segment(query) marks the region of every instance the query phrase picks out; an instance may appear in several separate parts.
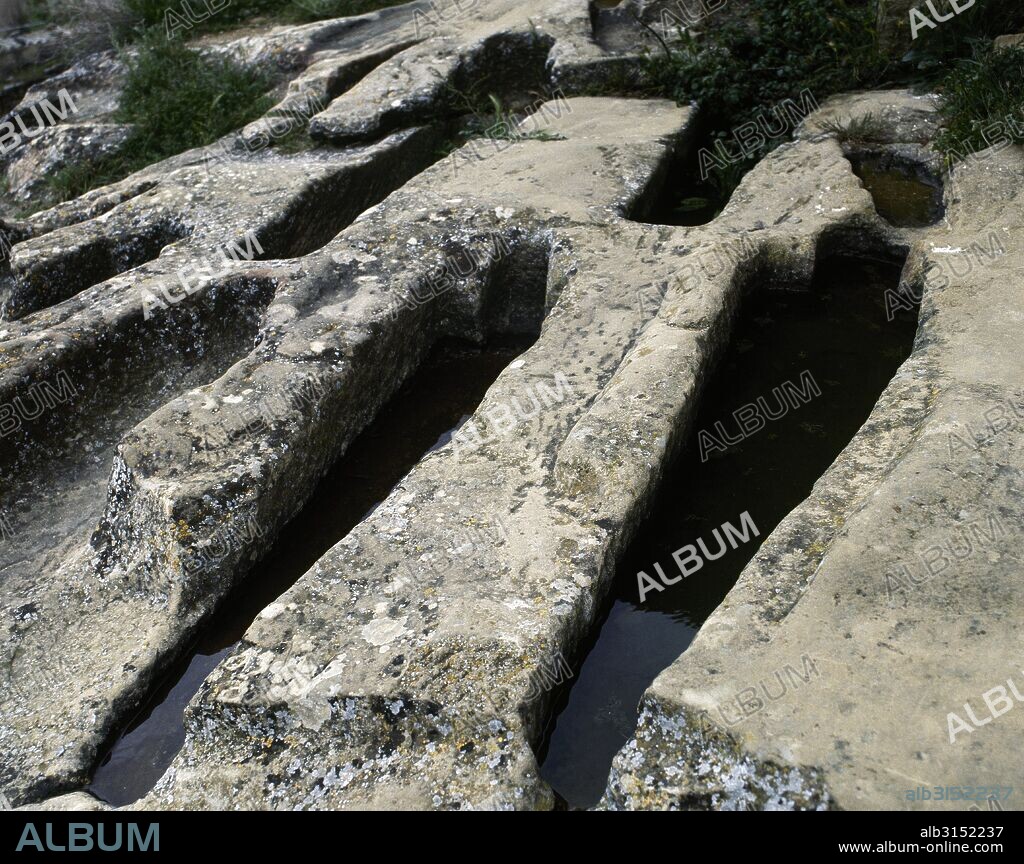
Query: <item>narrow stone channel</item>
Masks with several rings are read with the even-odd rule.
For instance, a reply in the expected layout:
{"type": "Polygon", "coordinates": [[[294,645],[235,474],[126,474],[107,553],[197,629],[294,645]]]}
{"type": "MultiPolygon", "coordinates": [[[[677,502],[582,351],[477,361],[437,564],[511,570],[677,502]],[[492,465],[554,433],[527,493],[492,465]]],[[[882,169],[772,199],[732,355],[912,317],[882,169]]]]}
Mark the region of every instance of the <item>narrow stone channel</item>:
{"type": "Polygon", "coordinates": [[[455,430],[471,415],[498,374],[535,340],[532,336],[493,337],[482,349],[454,341],[437,347],[420,370],[385,407],[323,479],[304,509],[286,526],[266,556],[227,599],[188,653],[172,668],[100,762],[87,791],[116,807],[138,800],[155,785],[184,743],[183,711],[217,663],[228,656],[258,614],[285,591],[374,508],[425,454],[447,442],[455,430]]]}
{"type": "Polygon", "coordinates": [[[702,168],[701,153],[710,150],[714,143],[709,125],[699,118],[694,138],[697,143],[686,148],[685,152],[677,154],[649,211],[640,221],[653,224],[693,227],[708,224],[721,213],[744,175],[753,166],[751,162],[739,163],[723,171],[713,172],[702,168]]]}
{"type": "Polygon", "coordinates": [[[724,359],[706,389],[689,443],[667,475],[652,510],[620,562],[609,607],[569,691],[564,695],[542,757],[542,775],[572,807],[592,807],[601,798],[613,756],[633,734],[638,701],[653,679],[687,649],[705,619],[719,605],[761,543],[802,499],[863,424],[880,394],[910,352],[916,329],[917,309],[887,320],[885,289],[897,289],[901,269],[898,262],[832,257],[820,262],[810,292],[756,290],[746,300],[724,359]],[[727,521],[742,533],[741,517],[746,512],[758,531],[745,542],[725,543],[727,521]],[[681,552],[689,576],[684,576],[672,553],[691,543],[703,561],[701,566],[681,552]],[[644,570],[663,590],[649,586],[641,604],[638,574],[644,570]],[[757,409],[740,412],[752,433],[744,435],[733,413],[752,403],[757,409]],[[662,584],[655,563],[673,585],[662,584]]]}

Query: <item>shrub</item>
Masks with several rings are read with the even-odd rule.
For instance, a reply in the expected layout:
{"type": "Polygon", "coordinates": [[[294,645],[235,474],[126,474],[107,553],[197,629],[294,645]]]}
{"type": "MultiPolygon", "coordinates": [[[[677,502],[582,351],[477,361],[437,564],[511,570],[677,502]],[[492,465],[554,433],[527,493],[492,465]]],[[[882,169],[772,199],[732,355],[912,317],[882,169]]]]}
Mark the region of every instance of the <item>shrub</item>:
{"type": "Polygon", "coordinates": [[[715,128],[737,125],[786,98],[795,98],[803,89],[810,89],[817,99],[875,81],[883,68],[876,47],[873,4],[832,0],[750,0],[750,21],[726,20],[712,32],[713,41],[703,47],[687,34],[681,32],[681,47],[650,57],[648,73],[659,93],[684,103],[695,99],[704,107],[715,128]]]}
{"type": "MultiPolygon", "coordinates": [[[[795,100],[807,89],[818,103],[831,94],[876,84],[886,69],[877,48],[875,3],[846,0],[749,0],[749,17],[719,21],[699,41],[681,30],[678,42],[647,58],[645,73],[651,95],[660,95],[684,104],[695,100],[701,107],[702,119],[713,140],[728,138],[732,130],[788,99],[795,100]]],[[[769,149],[785,139],[780,137],[749,155],[744,163],[714,170],[710,179],[724,197],[734,188],[748,168],[769,149]]]]}
{"type": "Polygon", "coordinates": [[[972,59],[960,61],[939,87],[944,97],[941,109],[945,127],[935,145],[950,158],[985,149],[996,140],[1007,139],[1019,144],[1024,143],[1024,48],[1018,47],[999,50],[978,46],[972,59]],[[989,130],[988,141],[982,132],[994,124],[1000,124],[998,131],[989,130]]]}
{"type": "MultiPolygon", "coordinates": [[[[1018,0],[976,0],[974,6],[965,9],[951,21],[941,23],[934,28],[923,28],[911,48],[909,59],[925,70],[935,69],[955,58],[972,56],[979,42],[990,43],[995,36],[1017,32],[1024,23],[1024,10],[1018,0]]],[[[936,8],[942,11],[949,11],[937,4],[936,8]]],[[[927,15],[929,10],[924,6],[924,10],[927,15]]]]}

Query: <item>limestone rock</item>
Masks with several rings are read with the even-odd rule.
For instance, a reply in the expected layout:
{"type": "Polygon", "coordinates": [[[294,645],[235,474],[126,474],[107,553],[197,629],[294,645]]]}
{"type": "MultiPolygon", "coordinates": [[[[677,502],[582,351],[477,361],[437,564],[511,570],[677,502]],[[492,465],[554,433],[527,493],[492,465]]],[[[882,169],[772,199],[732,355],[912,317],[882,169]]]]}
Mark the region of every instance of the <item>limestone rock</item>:
{"type": "Polygon", "coordinates": [[[73,792],[43,801],[38,803],[17,808],[20,811],[69,812],[99,812],[110,811],[110,807],[87,793],[83,792],[73,792]]]}
{"type": "MultiPolygon", "coordinates": [[[[905,283],[925,287],[918,343],[861,431],[805,500],[770,537],[688,651],[648,688],[635,737],[617,757],[603,804],[607,808],[854,808],[906,806],[906,785],[973,781],[1009,785],[1024,712],[1012,711],[948,743],[947,714],[999,692],[1018,638],[1020,454],[1020,151],[989,152],[945,177],[945,219],[930,228],[900,229],[883,221],[849,160],[871,149],[937,172],[935,97],[896,92],[838,97],[747,175],[720,216],[705,226],[677,227],[645,223],[676,160],[697,146],[695,112],[664,101],[580,96],[631,65],[650,39],[617,11],[595,14],[587,0],[482,0],[471,4],[414,3],[352,18],[202,41],[203,50],[224,51],[279,70],[278,105],[239,134],[171,158],[66,204],[0,225],[12,248],[0,264],[0,613],[5,621],[0,662],[0,789],[16,805],[94,807],[81,793],[102,747],[309,498],[317,483],[441,339],[529,331],[537,342],[499,375],[470,420],[483,436],[474,448],[453,439],[428,453],[382,503],[261,614],[188,705],[186,744],[160,782],[133,808],[552,808],[535,756],[555,695],[533,683],[554,658],[574,656],[596,623],[622,553],[650,505],[669,461],[687,438],[703,384],[728,341],[744,284],[809,285],[818,257],[835,250],[908,256],[905,283]],[[534,102],[530,116],[439,156],[464,108],[454,93],[471,85],[534,102]],[[886,581],[921,553],[978,524],[987,531],[983,548],[921,583],[886,581]],[[723,721],[719,706],[792,668],[801,694],[723,721]],[[541,387],[552,396],[544,411],[509,425],[510,404],[541,387]],[[503,522],[507,531],[493,545],[464,545],[460,530],[503,522]],[[437,275],[454,260],[477,262],[440,290],[437,275]],[[303,146],[276,147],[277,132],[297,122],[303,146]],[[989,253],[965,274],[959,264],[982,242],[989,253]],[[257,425],[253,412],[269,401],[281,407],[257,425]],[[700,264],[711,253],[730,262],[712,272],[700,264]]],[[[120,87],[115,59],[95,57],[27,92],[21,111],[65,81],[81,87],[83,128],[107,124],[120,87]]],[[[39,142],[38,166],[80,134],[64,123],[39,142]]],[[[13,159],[4,168],[22,182],[35,170],[13,159]]]]}
{"type": "MultiPolygon", "coordinates": [[[[142,695],[311,492],[316,481],[437,340],[448,333],[477,338],[495,327],[540,325],[548,257],[565,243],[550,232],[563,225],[603,235],[605,223],[642,204],[652,178],[688,131],[688,113],[663,103],[578,101],[555,97],[539,114],[557,132],[551,140],[479,141],[423,173],[436,158],[444,125],[403,127],[372,142],[285,152],[238,137],[174,157],[122,181],[9,226],[14,243],[0,289],[0,405],[31,406],[53,392],[49,411],[19,410],[15,428],[0,441],[4,481],[1,507],[13,530],[3,544],[6,686],[3,693],[0,781],[17,804],[82,785],[107,734],[128,717],[142,695]],[[419,306],[406,301],[452,253],[491,246],[499,235],[513,252],[442,301],[419,306]],[[304,383],[317,382],[318,402],[280,416],[271,431],[247,433],[249,407],[304,383]],[[229,261],[222,252],[231,243],[248,252],[229,261]],[[519,279],[530,290],[521,297],[508,294],[519,279]]],[[[255,57],[280,48],[297,95],[318,86],[329,107],[373,78],[379,63],[402,69],[402,41],[415,40],[417,6],[272,32],[242,47],[255,57]]],[[[467,36],[470,56],[487,30],[487,50],[511,50],[530,37],[530,11],[510,3],[481,4],[471,25],[449,15],[439,31],[419,34],[436,48],[467,36]]],[[[536,5],[540,42],[566,51],[543,84],[553,92],[555,70],[582,70],[605,55],[590,39],[588,8],[583,2],[536,5]]],[[[116,73],[102,86],[92,65],[96,114],[117,90],[116,73]]],[[[524,778],[531,764],[521,736],[508,744],[524,778]]],[[[619,351],[633,320],[614,311],[619,351]]],[[[480,793],[453,788],[450,794],[478,802],[480,793]]],[[[532,788],[530,801],[549,801],[548,793],[532,788]]],[[[462,711],[446,698],[437,710],[462,711]]]]}
{"type": "Polygon", "coordinates": [[[997,37],[994,41],[994,45],[996,49],[1002,49],[1015,47],[1024,45],[1024,34],[1011,34],[997,37]]]}
{"type": "MultiPolygon", "coordinates": [[[[636,736],[617,755],[603,804],[607,808],[759,807],[873,809],[914,808],[908,789],[950,785],[952,777],[993,786],[1012,786],[1015,762],[1005,756],[1021,734],[1024,712],[1011,712],[994,723],[984,707],[1019,671],[1013,660],[1017,640],[1015,614],[1022,592],[1018,510],[1024,479],[1020,449],[1021,363],[1010,336],[1019,304],[1021,221],[1020,183],[1024,162],[1017,149],[1000,149],[958,167],[946,195],[947,215],[938,225],[907,234],[911,254],[903,280],[924,290],[916,348],[882,396],[867,423],[799,507],[773,532],[683,656],[657,678],[645,694],[636,736]],[[969,703],[980,725],[963,730],[953,715],[966,717],[969,703]],[[777,678],[792,683],[785,695],[768,695],[764,681],[778,694],[777,678]]],[[[856,113],[868,106],[857,96],[830,107],[856,113]]],[[[963,807],[965,802],[931,801],[931,806],[963,807]]],[[[903,125],[916,140],[918,124],[903,125]]]]}

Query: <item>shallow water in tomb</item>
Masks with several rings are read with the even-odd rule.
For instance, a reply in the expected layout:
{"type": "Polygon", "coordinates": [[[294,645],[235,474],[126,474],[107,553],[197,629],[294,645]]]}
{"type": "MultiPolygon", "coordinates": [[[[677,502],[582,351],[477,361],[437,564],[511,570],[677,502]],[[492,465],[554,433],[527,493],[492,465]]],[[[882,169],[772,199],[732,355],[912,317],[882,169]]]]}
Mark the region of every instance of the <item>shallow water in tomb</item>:
{"type": "Polygon", "coordinates": [[[851,160],[855,172],[871,195],[878,214],[895,226],[906,227],[924,227],[935,223],[944,213],[941,184],[914,166],[901,163],[889,157],[867,157],[851,160]]]}
{"type": "Polygon", "coordinates": [[[600,800],[614,755],[633,734],[639,701],[646,687],[689,646],[704,620],[716,609],[760,545],[782,519],[810,493],[813,485],[864,423],[882,391],[912,349],[918,310],[902,312],[888,322],[884,292],[899,285],[900,266],[893,262],[835,257],[820,262],[810,291],[755,290],[746,298],[729,347],[705,390],[689,442],[666,475],[652,509],[619,563],[610,601],[569,689],[563,694],[541,753],[542,775],[571,807],[591,807],[600,800]],[[701,566],[682,551],[686,577],[672,553],[688,544],[694,546],[701,566]],[[663,590],[648,584],[641,603],[638,572],[645,571],[663,590]],[[740,522],[744,512],[757,528],[756,536],[740,522]],[[737,530],[731,536],[721,528],[728,522],[737,530]],[[656,562],[669,583],[664,585],[655,568],[656,562]],[[736,410],[750,432],[741,429],[736,410]]]}
{"type": "Polygon", "coordinates": [[[131,803],[146,794],[161,777],[184,743],[183,711],[214,667],[229,655],[257,615],[299,579],[324,554],[385,499],[391,490],[426,453],[445,444],[457,428],[471,415],[498,374],[533,342],[533,337],[503,337],[491,339],[483,349],[451,343],[438,347],[418,372],[383,409],[321,481],[304,509],[285,527],[266,556],[225,601],[193,647],[180,659],[151,693],[134,720],[103,757],[87,791],[115,806],[131,803]]]}

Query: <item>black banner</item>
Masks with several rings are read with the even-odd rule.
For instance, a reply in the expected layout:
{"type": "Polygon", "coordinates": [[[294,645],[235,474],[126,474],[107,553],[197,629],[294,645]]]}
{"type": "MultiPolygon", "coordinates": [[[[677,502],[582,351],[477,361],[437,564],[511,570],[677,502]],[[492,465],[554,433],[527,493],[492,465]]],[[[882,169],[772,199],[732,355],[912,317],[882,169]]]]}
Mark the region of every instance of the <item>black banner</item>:
{"type": "MultiPolygon", "coordinates": [[[[358,821],[381,818],[381,813],[136,812],[73,812],[11,811],[0,813],[0,851],[6,860],[17,860],[17,856],[55,856],[84,852],[94,856],[127,855],[150,857],[161,854],[214,856],[222,852],[235,860],[248,853],[263,855],[301,850],[326,852],[337,845],[340,827],[350,828],[358,821]]],[[[800,854],[876,855],[880,853],[983,855],[1020,853],[1021,820],[1019,813],[982,810],[899,813],[820,813],[794,817],[746,814],[736,822],[730,817],[690,812],[673,816],[671,831],[698,831],[729,858],[742,853],[777,854],[790,850],[797,841],[800,854]],[[718,835],[702,832],[722,831],[728,822],[729,833],[718,835]]]]}

